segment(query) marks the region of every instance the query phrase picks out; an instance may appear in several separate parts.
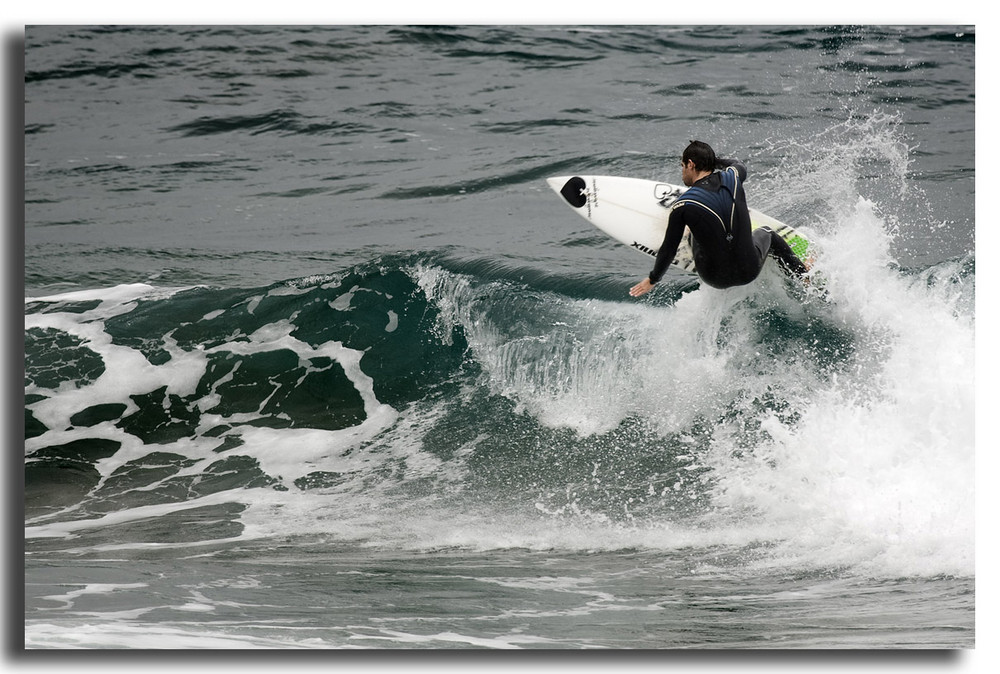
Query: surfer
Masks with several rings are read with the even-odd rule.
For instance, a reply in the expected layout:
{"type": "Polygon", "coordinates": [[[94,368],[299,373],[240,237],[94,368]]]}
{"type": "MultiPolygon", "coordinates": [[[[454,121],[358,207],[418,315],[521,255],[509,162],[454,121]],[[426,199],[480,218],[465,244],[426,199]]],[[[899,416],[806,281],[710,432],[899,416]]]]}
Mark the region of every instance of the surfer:
{"type": "Polygon", "coordinates": [[[653,269],[648,277],[630,289],[630,296],[638,297],[649,292],[662,278],[677,252],[687,226],[692,234],[691,245],[697,273],[703,282],[715,288],[727,288],[750,283],[757,278],[769,254],[775,258],[786,273],[803,276],[809,269],[795,254],[787,242],[767,226],[751,231],[751,222],[743,186],[747,176],[746,167],[737,160],[717,158],[711,146],[701,141],[691,141],[682,154],[682,180],[689,189],[672,205],[664,240],[657,254],[653,269]]]}

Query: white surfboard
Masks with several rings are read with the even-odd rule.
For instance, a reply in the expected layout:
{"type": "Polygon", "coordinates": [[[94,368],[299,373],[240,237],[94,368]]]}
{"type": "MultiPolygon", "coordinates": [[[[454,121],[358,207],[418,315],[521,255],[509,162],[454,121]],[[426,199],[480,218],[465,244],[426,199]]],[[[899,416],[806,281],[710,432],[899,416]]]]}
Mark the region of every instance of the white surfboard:
{"type": "MultiPolygon", "coordinates": [[[[614,239],[644,254],[655,257],[663,241],[672,203],[687,190],[685,186],[634,178],[610,176],[563,176],[547,178],[547,183],[575,211],[614,239]]],[[[800,232],[750,207],[751,224],[754,229],[766,225],[783,237],[801,259],[807,259],[809,242],[800,232]]],[[[694,273],[695,267],[690,244],[690,231],[683,238],[673,264],[683,271],[694,273]]]]}

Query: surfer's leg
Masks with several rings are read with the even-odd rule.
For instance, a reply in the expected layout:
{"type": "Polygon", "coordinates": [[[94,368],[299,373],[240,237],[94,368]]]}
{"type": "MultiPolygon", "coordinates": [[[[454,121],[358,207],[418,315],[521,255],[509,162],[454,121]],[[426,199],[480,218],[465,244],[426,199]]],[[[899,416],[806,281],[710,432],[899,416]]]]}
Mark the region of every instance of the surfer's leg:
{"type": "Polygon", "coordinates": [[[771,248],[772,242],[771,230],[766,227],[761,227],[752,231],[752,241],[757,254],[758,269],[762,267],[771,248]]]}
{"type": "Polygon", "coordinates": [[[762,240],[766,237],[768,241],[767,246],[764,250],[763,255],[771,254],[786,274],[801,276],[807,275],[808,269],[796,255],[788,243],[779,235],[768,227],[761,227],[753,232],[754,243],[760,252],[761,248],[757,240],[762,240]]]}

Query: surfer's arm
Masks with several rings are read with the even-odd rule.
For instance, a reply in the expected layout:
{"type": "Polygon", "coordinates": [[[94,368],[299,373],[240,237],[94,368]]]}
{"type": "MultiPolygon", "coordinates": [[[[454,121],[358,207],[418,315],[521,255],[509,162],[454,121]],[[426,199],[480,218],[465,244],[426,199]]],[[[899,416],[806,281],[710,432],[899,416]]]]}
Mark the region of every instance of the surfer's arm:
{"type": "Polygon", "coordinates": [[[663,242],[658,250],[654,266],[648,277],[630,289],[630,296],[637,297],[647,293],[661,280],[667,269],[674,259],[682,239],[685,227],[684,217],[681,213],[683,206],[671,211],[663,242]]]}
{"type": "Polygon", "coordinates": [[[737,172],[738,177],[741,182],[746,181],[747,177],[747,170],[744,164],[738,160],[722,158],[716,158],[716,168],[723,170],[727,169],[730,167],[734,167],[737,172]]]}

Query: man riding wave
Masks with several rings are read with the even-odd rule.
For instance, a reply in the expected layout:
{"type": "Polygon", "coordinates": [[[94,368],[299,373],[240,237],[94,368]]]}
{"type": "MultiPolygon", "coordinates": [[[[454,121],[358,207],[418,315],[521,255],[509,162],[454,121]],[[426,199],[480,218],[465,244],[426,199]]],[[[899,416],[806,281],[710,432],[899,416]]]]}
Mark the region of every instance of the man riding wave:
{"type": "Polygon", "coordinates": [[[686,228],[690,229],[692,236],[691,246],[697,273],[703,282],[715,288],[727,288],[750,283],[757,278],[769,254],[775,258],[786,273],[802,277],[808,272],[808,267],[799,259],[786,241],[767,226],[753,230],[743,185],[747,175],[746,167],[737,160],[717,158],[711,146],[700,141],[691,141],[682,154],[682,181],[690,188],[673,203],[663,242],[657,254],[654,266],[648,277],[630,289],[630,295],[638,297],[647,293],[661,280],[676,254],[686,228]]]}

